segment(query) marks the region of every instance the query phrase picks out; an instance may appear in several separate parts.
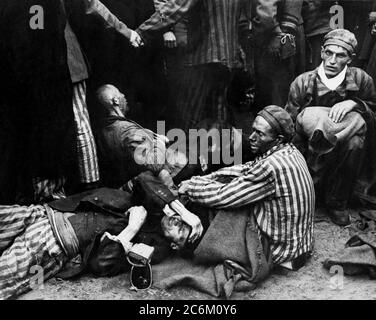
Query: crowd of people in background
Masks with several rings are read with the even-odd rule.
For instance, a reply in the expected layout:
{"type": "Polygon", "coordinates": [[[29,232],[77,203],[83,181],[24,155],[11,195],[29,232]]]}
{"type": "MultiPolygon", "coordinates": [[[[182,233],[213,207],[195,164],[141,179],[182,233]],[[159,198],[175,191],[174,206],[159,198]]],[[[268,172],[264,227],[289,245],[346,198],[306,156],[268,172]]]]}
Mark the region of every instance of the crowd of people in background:
{"type": "Polygon", "coordinates": [[[73,191],[89,189],[100,184],[100,166],[102,155],[98,154],[96,130],[101,126],[101,114],[96,107],[95,92],[101,85],[112,84],[124,93],[129,110],[127,117],[154,131],[158,120],[166,121],[166,128],[180,128],[186,131],[198,127],[203,119],[212,119],[236,125],[234,113],[240,110],[255,112],[270,104],[285,106],[291,82],[300,74],[318,67],[321,60],[321,48],[324,35],[333,28],[341,27],[354,31],[359,43],[352,65],[362,67],[370,76],[375,77],[374,31],[375,9],[372,1],[241,1],[162,1],[102,0],[103,5],[109,13],[99,14],[94,11],[104,9],[90,1],[59,1],[42,4],[44,30],[30,28],[32,1],[4,1],[1,7],[1,57],[3,92],[1,102],[2,118],[1,143],[2,147],[1,184],[0,201],[4,203],[41,201],[61,194],[64,187],[73,191]],[[343,16],[332,8],[339,5],[343,8],[343,16]],[[134,48],[129,40],[139,42],[134,48]],[[131,40],[131,30],[136,38],[131,40]]]}

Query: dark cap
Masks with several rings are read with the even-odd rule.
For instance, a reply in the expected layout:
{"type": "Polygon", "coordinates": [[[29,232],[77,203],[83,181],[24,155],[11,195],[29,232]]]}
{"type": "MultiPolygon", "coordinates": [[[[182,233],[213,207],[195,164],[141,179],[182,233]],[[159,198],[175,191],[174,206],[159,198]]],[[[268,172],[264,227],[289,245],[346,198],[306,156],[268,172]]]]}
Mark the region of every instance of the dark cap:
{"type": "Polygon", "coordinates": [[[295,134],[295,130],[293,121],[291,117],[287,111],[280,107],[275,105],[269,105],[259,112],[257,115],[263,117],[269,124],[278,135],[282,135],[285,139],[286,142],[290,142],[295,134]]]}

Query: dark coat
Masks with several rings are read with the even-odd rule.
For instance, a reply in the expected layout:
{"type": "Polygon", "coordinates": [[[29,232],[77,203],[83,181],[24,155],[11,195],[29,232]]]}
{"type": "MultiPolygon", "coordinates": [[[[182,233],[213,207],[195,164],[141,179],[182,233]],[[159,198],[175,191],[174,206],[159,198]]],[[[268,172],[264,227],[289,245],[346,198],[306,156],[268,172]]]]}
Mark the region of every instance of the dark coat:
{"type": "Polygon", "coordinates": [[[67,269],[60,277],[68,278],[76,276],[85,271],[90,271],[99,276],[112,276],[125,271],[129,269],[123,247],[118,243],[108,239],[100,240],[105,231],[117,236],[128,224],[128,217],[124,214],[131,206],[144,204],[148,212],[147,221],[132,241],[134,243],[144,243],[155,248],[151,263],[155,264],[160,262],[170,254],[169,242],[163,236],[160,225],[160,220],[163,215],[162,208],[176,198],[167,192],[165,187],[158,183],[154,183],[153,179],[149,179],[146,174],[138,178],[141,184],[138,189],[142,200],[126,192],[120,190],[105,188],[89,191],[49,203],[50,208],[63,212],[75,212],[76,214],[68,218],[74,230],[79,241],[79,247],[82,258],[82,263],[74,268],[67,269]],[[147,188],[147,192],[142,192],[143,188],[147,188]]]}
{"type": "MultiPolygon", "coordinates": [[[[359,200],[368,204],[370,203],[376,207],[376,195],[375,191],[376,179],[376,152],[375,148],[376,140],[376,118],[375,114],[376,108],[376,90],[372,78],[364,71],[358,68],[353,67],[349,67],[346,74],[346,97],[339,97],[338,102],[349,99],[351,99],[358,103],[358,107],[355,109],[364,119],[367,125],[367,130],[365,142],[365,154],[362,168],[354,187],[354,194],[359,200]]],[[[307,72],[297,77],[291,85],[288,101],[285,107],[295,121],[297,116],[304,108],[309,107],[317,106],[317,93],[315,90],[316,84],[316,80],[318,76],[317,69],[307,72]]]]}
{"type": "Polygon", "coordinates": [[[17,135],[15,139],[17,147],[15,158],[21,162],[27,162],[27,170],[30,175],[49,178],[61,175],[66,167],[75,159],[73,115],[72,102],[72,85],[67,63],[67,53],[64,32],[66,17],[59,1],[42,0],[37,3],[44,9],[44,30],[31,30],[29,23],[32,16],[28,11],[36,2],[29,0],[3,0],[0,4],[0,37],[1,41],[0,54],[2,93],[1,107],[5,108],[5,112],[1,113],[14,128],[17,135]]]}

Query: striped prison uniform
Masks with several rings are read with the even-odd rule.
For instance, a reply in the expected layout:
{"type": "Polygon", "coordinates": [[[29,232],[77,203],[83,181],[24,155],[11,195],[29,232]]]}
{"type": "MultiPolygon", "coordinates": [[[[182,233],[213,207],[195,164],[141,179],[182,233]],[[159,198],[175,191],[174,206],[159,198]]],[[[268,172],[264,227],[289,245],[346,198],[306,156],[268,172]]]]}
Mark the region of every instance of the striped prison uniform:
{"type": "Polygon", "coordinates": [[[155,14],[137,28],[136,32],[146,39],[150,36],[152,32],[172,26],[187,14],[188,45],[186,49],[185,63],[186,67],[177,91],[177,103],[175,117],[175,125],[187,131],[189,128],[193,128],[202,120],[206,118],[213,118],[218,120],[231,121],[232,116],[228,107],[227,98],[227,93],[232,77],[231,69],[242,66],[239,41],[239,32],[246,31],[249,25],[246,14],[250,12],[250,0],[205,0],[201,1],[195,0],[173,0],[158,4],[155,14]]]}
{"type": "Polygon", "coordinates": [[[45,179],[37,177],[32,179],[34,194],[34,200],[38,203],[42,203],[52,199],[56,200],[66,197],[64,187],[66,181],[65,177],[62,177],[54,179],[45,179]]]}
{"type": "Polygon", "coordinates": [[[303,156],[292,144],[283,144],[274,147],[264,154],[253,161],[244,164],[222,169],[209,175],[200,177],[194,177],[188,182],[187,193],[191,201],[209,207],[221,209],[229,209],[242,207],[250,205],[256,218],[260,233],[268,239],[274,263],[279,264],[290,261],[304,253],[312,251],[313,247],[313,219],[315,204],[315,199],[313,183],[303,156]]]}
{"type": "Polygon", "coordinates": [[[15,297],[30,290],[55,275],[62,267],[66,263],[67,258],[53,234],[51,226],[44,207],[40,205],[27,207],[14,205],[15,206],[0,206],[0,299],[7,299],[15,297]]]}
{"type": "Polygon", "coordinates": [[[79,168],[80,182],[83,183],[91,183],[99,180],[99,171],[97,153],[96,145],[92,131],[86,102],[86,85],[84,81],[74,84],[73,91],[73,105],[74,117],[77,133],[77,147],[79,168]]]}

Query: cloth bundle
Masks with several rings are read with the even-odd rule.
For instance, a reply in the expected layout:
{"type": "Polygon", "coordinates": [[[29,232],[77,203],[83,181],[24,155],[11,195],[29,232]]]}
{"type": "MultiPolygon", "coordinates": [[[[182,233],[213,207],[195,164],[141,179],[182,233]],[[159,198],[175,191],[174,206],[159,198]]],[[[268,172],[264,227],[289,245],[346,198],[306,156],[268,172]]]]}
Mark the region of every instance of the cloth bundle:
{"type": "Polygon", "coordinates": [[[362,116],[356,112],[351,112],[346,115],[342,121],[338,123],[334,123],[329,117],[330,108],[324,107],[310,107],[304,109],[298,116],[296,122],[296,131],[298,135],[308,138],[308,143],[309,151],[319,155],[328,153],[334,149],[337,143],[349,140],[356,135],[360,136],[364,139],[367,129],[366,124],[362,116]]]}
{"type": "Polygon", "coordinates": [[[194,253],[194,261],[187,260],[177,257],[154,267],[154,282],[156,286],[163,289],[167,289],[179,286],[187,286],[219,298],[229,298],[235,290],[237,292],[248,291],[254,289],[258,283],[267,277],[270,273],[272,267],[271,258],[267,252],[267,247],[261,243],[257,230],[257,226],[252,212],[249,208],[230,211],[219,210],[215,217],[194,253]],[[223,263],[226,258],[236,262],[246,269],[250,275],[250,279],[245,280],[240,274],[231,274],[229,276],[223,263]]]}

